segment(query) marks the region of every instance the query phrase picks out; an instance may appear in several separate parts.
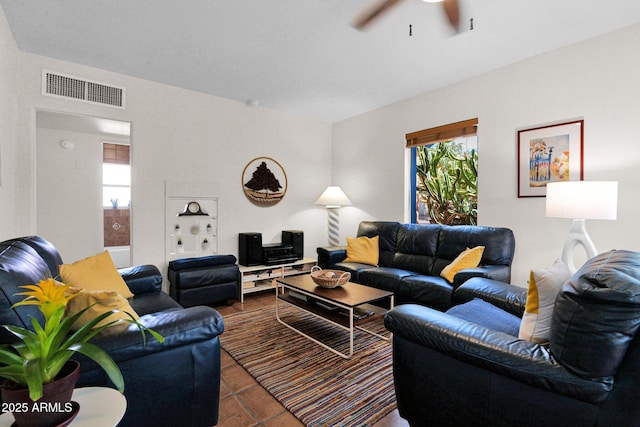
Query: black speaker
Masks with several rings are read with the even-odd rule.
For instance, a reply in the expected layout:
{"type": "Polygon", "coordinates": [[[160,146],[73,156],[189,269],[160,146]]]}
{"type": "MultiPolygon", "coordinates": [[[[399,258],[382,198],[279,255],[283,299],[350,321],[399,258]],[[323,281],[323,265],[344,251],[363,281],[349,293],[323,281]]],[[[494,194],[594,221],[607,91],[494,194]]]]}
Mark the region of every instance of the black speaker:
{"type": "Polygon", "coordinates": [[[297,256],[298,259],[302,259],[303,257],[304,244],[303,231],[299,230],[283,230],[281,240],[283,244],[287,244],[292,245],[293,249],[293,253],[297,256]]]}
{"type": "Polygon", "coordinates": [[[239,233],[239,247],[238,254],[239,264],[246,266],[253,266],[262,264],[262,237],[261,233],[239,233]]]}

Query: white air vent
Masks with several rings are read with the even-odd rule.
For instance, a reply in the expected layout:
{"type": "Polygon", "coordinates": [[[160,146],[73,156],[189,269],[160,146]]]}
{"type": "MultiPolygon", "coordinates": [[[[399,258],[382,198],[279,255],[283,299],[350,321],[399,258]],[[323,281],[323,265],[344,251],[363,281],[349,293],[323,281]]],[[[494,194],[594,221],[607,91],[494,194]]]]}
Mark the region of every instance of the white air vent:
{"type": "Polygon", "coordinates": [[[125,88],[118,87],[59,73],[43,70],[42,75],[42,94],[46,96],[60,97],[124,109],[125,88]]]}

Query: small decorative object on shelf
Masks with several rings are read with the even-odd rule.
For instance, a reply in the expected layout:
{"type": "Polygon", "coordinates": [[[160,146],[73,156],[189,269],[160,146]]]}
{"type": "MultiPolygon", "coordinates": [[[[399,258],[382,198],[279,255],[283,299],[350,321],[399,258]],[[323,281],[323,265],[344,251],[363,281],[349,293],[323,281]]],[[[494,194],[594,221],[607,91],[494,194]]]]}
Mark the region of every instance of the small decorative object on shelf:
{"type": "Polygon", "coordinates": [[[207,213],[203,211],[199,203],[195,201],[191,201],[186,204],[186,205],[183,212],[179,213],[178,216],[200,215],[208,215],[207,213]]]}
{"type": "Polygon", "coordinates": [[[335,288],[343,285],[349,281],[351,277],[351,273],[338,270],[324,270],[317,266],[313,266],[310,274],[313,281],[319,286],[325,288],[335,288]]]}
{"type": "Polygon", "coordinates": [[[218,198],[196,195],[187,195],[185,196],[167,196],[166,201],[166,223],[165,238],[166,258],[167,262],[182,258],[190,258],[217,254],[218,244],[217,236],[218,232],[217,214],[218,210],[218,198]],[[182,245],[177,245],[180,238],[182,245]]]}
{"type": "Polygon", "coordinates": [[[118,200],[117,198],[115,199],[110,199],[111,204],[113,209],[117,209],[118,205],[118,200]]]}

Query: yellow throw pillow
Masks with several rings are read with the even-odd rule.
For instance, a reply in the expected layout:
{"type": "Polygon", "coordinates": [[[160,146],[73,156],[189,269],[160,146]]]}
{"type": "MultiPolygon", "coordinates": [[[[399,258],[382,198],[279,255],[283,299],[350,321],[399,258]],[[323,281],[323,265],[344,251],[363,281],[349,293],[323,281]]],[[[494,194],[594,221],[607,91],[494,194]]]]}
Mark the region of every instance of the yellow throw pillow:
{"type": "Polygon", "coordinates": [[[570,279],[571,274],[565,263],[561,260],[557,259],[552,266],[542,270],[531,270],[525,312],[522,318],[519,331],[519,338],[523,339],[536,343],[545,343],[549,341],[550,333],[550,329],[556,297],[565,282],[570,279]]]}
{"type": "Polygon", "coordinates": [[[105,250],[103,253],[77,261],[72,264],[64,264],[60,266],[60,279],[65,283],[88,290],[112,290],[127,298],[133,297],[133,295],[117,270],[108,251],[105,250]]]}
{"type": "MultiPolygon", "coordinates": [[[[67,303],[67,315],[73,315],[85,308],[91,306],[88,310],[83,313],[73,325],[72,330],[78,330],[96,317],[106,312],[113,310],[119,310],[97,324],[96,327],[100,326],[119,319],[132,319],[126,313],[131,314],[137,321],[139,317],[124,297],[115,291],[90,291],[80,288],[72,287],[67,290],[67,295],[77,294],[67,303]]],[[[126,323],[118,323],[111,326],[115,326],[120,324],[127,325],[126,323]]]]}
{"type": "Polygon", "coordinates": [[[379,259],[379,236],[375,236],[371,238],[363,236],[364,237],[352,238],[347,238],[347,258],[342,262],[350,262],[367,264],[377,266],[379,259]]]}
{"type": "Polygon", "coordinates": [[[444,268],[440,274],[440,276],[444,278],[452,284],[456,274],[460,271],[464,269],[477,267],[481,260],[485,246],[478,246],[471,249],[468,248],[459,255],[448,265],[444,268]]]}

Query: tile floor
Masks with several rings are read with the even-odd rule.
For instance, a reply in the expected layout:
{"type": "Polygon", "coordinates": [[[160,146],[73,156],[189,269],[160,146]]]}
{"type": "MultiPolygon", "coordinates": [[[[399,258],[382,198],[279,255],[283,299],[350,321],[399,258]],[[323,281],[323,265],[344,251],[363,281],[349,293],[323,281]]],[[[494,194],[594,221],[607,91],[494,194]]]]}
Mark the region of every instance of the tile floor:
{"type": "MultiPolygon", "coordinates": [[[[266,427],[300,427],[304,425],[273,397],[240,365],[226,352],[222,349],[221,360],[221,390],[218,427],[247,427],[251,426],[266,427]]],[[[230,306],[222,306],[214,307],[224,316],[239,311],[252,310],[261,307],[273,305],[275,296],[270,292],[253,294],[245,295],[244,303],[237,302],[230,306]]],[[[405,427],[409,424],[400,417],[396,409],[371,427],[405,427]]]]}

